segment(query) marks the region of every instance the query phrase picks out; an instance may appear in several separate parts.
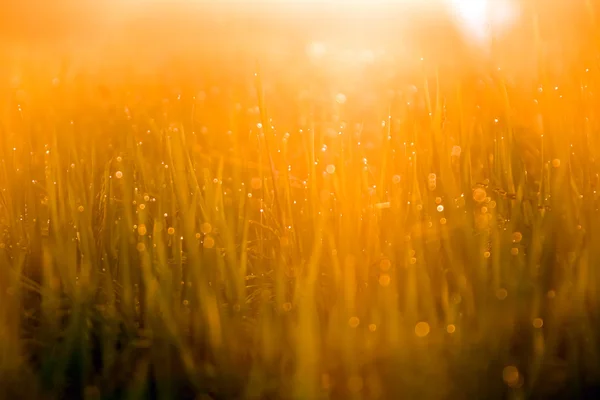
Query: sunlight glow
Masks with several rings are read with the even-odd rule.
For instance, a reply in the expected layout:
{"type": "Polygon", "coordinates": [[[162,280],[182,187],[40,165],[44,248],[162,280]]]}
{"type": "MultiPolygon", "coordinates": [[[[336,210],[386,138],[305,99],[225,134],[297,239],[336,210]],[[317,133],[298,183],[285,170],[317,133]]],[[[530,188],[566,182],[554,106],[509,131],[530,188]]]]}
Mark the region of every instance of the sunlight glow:
{"type": "Polygon", "coordinates": [[[500,34],[508,29],[516,20],[518,16],[518,0],[324,0],[271,0],[266,3],[276,4],[284,6],[287,4],[297,6],[306,11],[315,10],[330,6],[334,7],[336,13],[357,12],[364,16],[366,12],[384,8],[392,13],[392,9],[397,8],[420,14],[428,14],[449,13],[463,34],[471,40],[477,43],[482,44],[489,40],[492,34],[500,34]]]}
{"type": "Polygon", "coordinates": [[[510,27],[518,17],[518,11],[517,6],[514,1],[508,0],[446,0],[455,19],[458,26],[462,29],[464,34],[469,36],[476,41],[482,43],[490,39],[492,33],[501,33],[510,27]]]}

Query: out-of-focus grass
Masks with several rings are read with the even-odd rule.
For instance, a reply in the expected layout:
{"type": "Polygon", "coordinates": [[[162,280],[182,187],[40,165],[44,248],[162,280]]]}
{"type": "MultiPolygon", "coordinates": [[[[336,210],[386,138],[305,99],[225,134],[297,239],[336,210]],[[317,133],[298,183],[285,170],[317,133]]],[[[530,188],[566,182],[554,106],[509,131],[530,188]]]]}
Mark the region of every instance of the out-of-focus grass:
{"type": "Polygon", "coordinates": [[[385,89],[359,86],[355,94],[336,95],[336,87],[317,84],[306,90],[297,76],[286,86],[266,90],[270,76],[227,77],[218,87],[183,80],[167,87],[164,77],[136,84],[121,76],[117,84],[104,83],[100,77],[83,75],[36,81],[39,71],[29,70],[6,104],[0,135],[0,388],[3,398],[355,398],[512,398],[586,395],[600,380],[597,313],[599,248],[598,177],[597,65],[578,61],[566,77],[542,76],[532,87],[508,82],[500,71],[475,82],[426,71],[408,84],[388,81],[385,89]]]}

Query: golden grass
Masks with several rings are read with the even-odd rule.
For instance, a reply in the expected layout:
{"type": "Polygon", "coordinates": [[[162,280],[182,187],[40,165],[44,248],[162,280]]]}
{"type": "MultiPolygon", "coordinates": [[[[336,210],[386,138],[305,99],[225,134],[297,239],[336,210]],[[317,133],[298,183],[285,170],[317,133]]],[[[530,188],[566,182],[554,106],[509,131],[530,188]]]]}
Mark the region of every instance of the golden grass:
{"type": "Polygon", "coordinates": [[[495,398],[585,394],[599,382],[597,323],[599,249],[598,177],[597,64],[582,56],[564,76],[542,75],[531,87],[497,71],[471,78],[423,61],[425,68],[406,79],[375,79],[376,68],[361,70],[363,80],[341,96],[339,86],[318,81],[319,68],[303,60],[285,78],[259,68],[212,75],[219,64],[188,75],[194,65],[173,66],[170,76],[102,73],[48,78],[49,70],[22,69],[22,79],[6,92],[0,138],[0,376],[4,398],[354,398],[495,398]]]}

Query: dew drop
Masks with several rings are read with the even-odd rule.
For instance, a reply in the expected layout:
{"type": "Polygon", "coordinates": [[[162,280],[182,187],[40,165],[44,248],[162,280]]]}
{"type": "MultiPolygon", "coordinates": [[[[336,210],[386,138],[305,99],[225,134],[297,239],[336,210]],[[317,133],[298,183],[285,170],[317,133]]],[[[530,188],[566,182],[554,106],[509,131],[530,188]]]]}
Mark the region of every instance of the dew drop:
{"type": "Polygon", "coordinates": [[[521,242],[522,238],[522,234],[519,232],[514,232],[512,236],[512,239],[514,243],[517,243],[521,242]]]}
{"type": "Polygon", "coordinates": [[[415,334],[419,337],[424,337],[428,335],[430,331],[430,327],[428,323],[423,321],[416,323],[415,330],[415,334]]]}
{"type": "Polygon", "coordinates": [[[512,387],[516,386],[519,382],[520,375],[518,369],[514,366],[508,366],[503,369],[503,379],[506,384],[511,387],[512,387]]]}
{"type": "Polygon", "coordinates": [[[478,202],[484,202],[487,196],[486,191],[482,188],[476,188],[473,192],[473,199],[478,202]]]}
{"type": "Polygon", "coordinates": [[[210,223],[206,222],[204,222],[201,226],[201,232],[204,234],[210,234],[212,231],[212,226],[210,223]]]}
{"type": "Polygon", "coordinates": [[[505,300],[508,295],[507,289],[501,288],[496,291],[496,297],[500,300],[505,300]]]}
{"type": "Polygon", "coordinates": [[[205,248],[210,249],[214,247],[215,243],[214,239],[212,237],[208,236],[204,239],[203,246],[205,248]]]}
{"type": "Polygon", "coordinates": [[[379,279],[379,284],[383,287],[388,287],[391,281],[391,278],[389,274],[382,274],[379,279]]]}

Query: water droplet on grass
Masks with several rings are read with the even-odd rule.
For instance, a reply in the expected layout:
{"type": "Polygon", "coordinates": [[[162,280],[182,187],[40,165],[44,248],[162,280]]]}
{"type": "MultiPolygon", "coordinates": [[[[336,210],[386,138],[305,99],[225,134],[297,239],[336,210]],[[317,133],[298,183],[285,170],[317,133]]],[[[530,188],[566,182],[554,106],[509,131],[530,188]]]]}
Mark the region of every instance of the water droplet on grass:
{"type": "Polygon", "coordinates": [[[147,231],[146,225],[144,224],[140,224],[138,228],[137,227],[138,233],[138,234],[142,236],[146,235],[147,231]]]}
{"type": "Polygon", "coordinates": [[[208,234],[212,232],[212,226],[210,223],[206,222],[201,225],[201,232],[204,234],[208,234]]]}
{"type": "Polygon", "coordinates": [[[506,384],[511,387],[515,387],[519,382],[520,375],[518,369],[514,366],[508,366],[503,369],[503,374],[502,372],[503,379],[506,384]]]}
{"type": "Polygon", "coordinates": [[[214,239],[212,237],[208,236],[204,239],[203,246],[203,247],[209,249],[214,247],[215,243],[214,239]]]}
{"type": "Polygon", "coordinates": [[[382,287],[386,287],[390,285],[391,279],[390,275],[386,274],[382,274],[379,279],[379,283],[382,287]]]}
{"type": "Polygon", "coordinates": [[[424,337],[428,335],[430,331],[430,327],[428,323],[423,321],[416,323],[415,330],[415,334],[419,337],[424,337]]]}
{"type": "Polygon", "coordinates": [[[487,196],[486,191],[482,188],[476,188],[473,192],[473,199],[478,202],[484,202],[487,196]]]}

